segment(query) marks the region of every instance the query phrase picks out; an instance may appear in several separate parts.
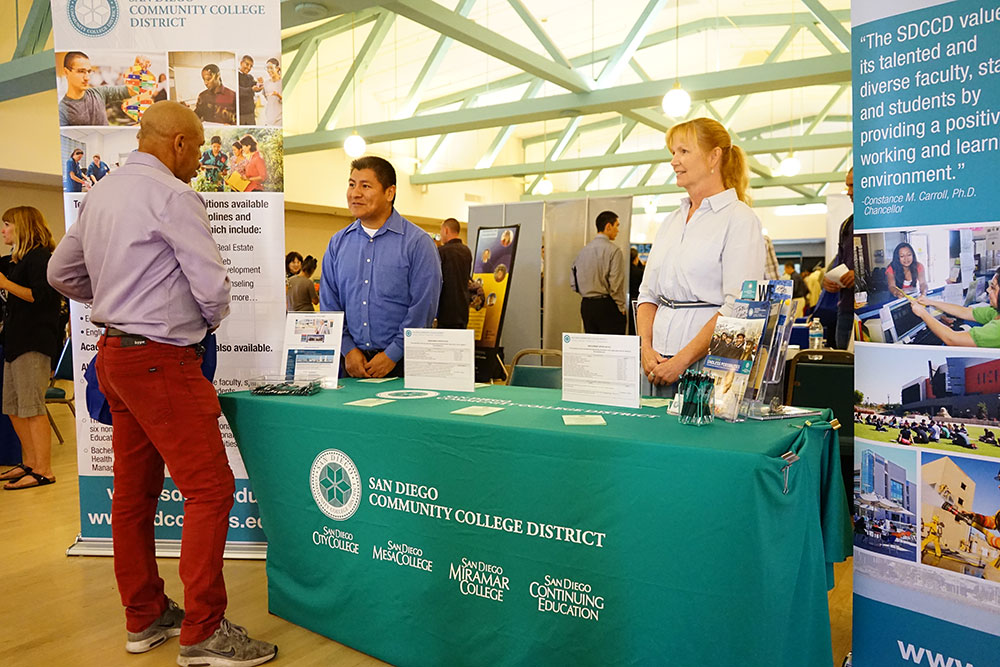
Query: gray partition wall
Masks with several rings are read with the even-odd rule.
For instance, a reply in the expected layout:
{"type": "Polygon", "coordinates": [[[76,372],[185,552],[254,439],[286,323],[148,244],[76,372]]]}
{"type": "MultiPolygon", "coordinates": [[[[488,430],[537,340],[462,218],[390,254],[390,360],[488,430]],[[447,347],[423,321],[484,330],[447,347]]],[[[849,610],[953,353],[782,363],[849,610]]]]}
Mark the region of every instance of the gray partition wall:
{"type": "Polygon", "coordinates": [[[509,363],[518,350],[538,347],[541,343],[541,264],[542,222],[545,203],[539,202],[525,202],[496,205],[474,206],[469,207],[468,244],[474,253],[478,228],[520,224],[520,232],[512,274],[504,320],[499,344],[504,348],[505,363],[509,363]]]}
{"type": "Polygon", "coordinates": [[[544,218],[543,343],[546,348],[561,349],[561,334],[565,332],[583,332],[580,314],[581,296],[571,288],[570,280],[572,265],[578,253],[597,233],[595,222],[597,215],[606,209],[619,214],[620,230],[615,243],[624,254],[626,291],[628,287],[628,268],[630,228],[633,202],[631,196],[625,197],[600,198],[545,202],[544,218]]]}

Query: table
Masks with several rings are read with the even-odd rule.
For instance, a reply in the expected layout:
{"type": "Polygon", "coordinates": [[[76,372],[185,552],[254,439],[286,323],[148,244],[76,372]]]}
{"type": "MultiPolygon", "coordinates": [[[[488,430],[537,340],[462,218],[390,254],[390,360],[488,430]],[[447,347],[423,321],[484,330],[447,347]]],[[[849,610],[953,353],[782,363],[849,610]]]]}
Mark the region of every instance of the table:
{"type": "Polygon", "coordinates": [[[826,590],[832,585],[832,564],[851,554],[851,533],[834,430],[822,420],[803,428],[803,420],[683,426],[661,408],[622,409],[561,402],[557,390],[498,386],[477,389],[474,394],[437,394],[368,408],[343,404],[403,388],[403,380],[371,385],[347,379],[340,388],[308,397],[255,396],[242,392],[219,396],[245,462],[268,540],[267,570],[270,612],[395,665],[693,665],[830,666],[832,659],[826,590]],[[561,416],[576,411],[605,411],[606,426],[564,426],[561,416]],[[449,414],[469,405],[493,405],[505,409],[482,418],[449,414]],[[781,454],[792,450],[802,458],[787,469],[787,494],[781,454]]]}

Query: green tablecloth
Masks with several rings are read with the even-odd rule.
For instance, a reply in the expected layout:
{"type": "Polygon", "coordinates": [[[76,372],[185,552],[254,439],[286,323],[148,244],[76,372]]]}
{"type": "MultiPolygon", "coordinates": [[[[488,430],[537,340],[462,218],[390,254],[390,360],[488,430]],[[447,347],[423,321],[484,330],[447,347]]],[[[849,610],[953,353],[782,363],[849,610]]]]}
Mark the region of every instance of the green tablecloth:
{"type": "Polygon", "coordinates": [[[827,598],[830,564],[850,555],[851,538],[835,433],[823,420],[803,428],[803,420],[683,426],[661,408],[633,410],[562,403],[558,391],[501,386],[478,389],[474,394],[442,394],[367,408],[343,403],[403,388],[401,380],[376,385],[342,379],[342,388],[303,398],[227,394],[219,397],[245,461],[269,544],[267,566],[270,610],[279,616],[396,665],[681,665],[821,667],[832,663],[827,598]],[[564,426],[561,416],[575,410],[606,410],[606,426],[564,426]],[[505,409],[482,418],[449,414],[468,405],[495,405],[505,409]],[[782,454],[791,450],[802,458],[787,470],[787,492],[782,454]]]}

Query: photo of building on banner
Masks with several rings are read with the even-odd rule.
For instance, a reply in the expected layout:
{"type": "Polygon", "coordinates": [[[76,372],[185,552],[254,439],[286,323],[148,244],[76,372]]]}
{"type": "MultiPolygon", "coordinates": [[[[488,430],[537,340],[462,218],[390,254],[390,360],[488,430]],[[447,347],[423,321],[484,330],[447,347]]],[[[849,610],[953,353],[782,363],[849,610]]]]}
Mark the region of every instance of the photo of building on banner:
{"type": "MultiPolygon", "coordinates": [[[[198,169],[188,183],[204,201],[210,231],[230,281],[230,310],[217,332],[218,364],[214,379],[216,393],[247,389],[249,380],[280,367],[285,316],[284,281],[282,263],[284,240],[284,182],[280,28],[280,3],[266,0],[255,15],[192,14],[158,23],[143,19],[140,25],[122,2],[113,0],[97,8],[72,0],[53,0],[52,17],[64,203],[67,230],[74,224],[92,191],[135,156],[144,115],[157,101],[173,101],[190,108],[202,123],[205,143],[199,149],[198,169]]],[[[77,411],[81,515],[81,545],[95,549],[110,536],[110,506],[113,493],[111,427],[90,420],[83,405],[77,411]]],[[[243,462],[228,424],[222,418],[220,428],[228,462],[236,478],[236,500],[230,516],[227,548],[237,544],[260,544],[264,539],[243,462]]],[[[71,303],[71,315],[77,396],[87,395],[82,371],[92,362],[102,330],[90,321],[90,305],[71,303]]],[[[183,498],[169,477],[159,503],[155,535],[160,548],[181,537],[183,498]]],[[[140,13],[151,8],[140,4],[130,8],[140,13]]]]}
{"type": "Polygon", "coordinates": [[[501,227],[483,227],[479,229],[473,259],[470,311],[468,327],[475,331],[476,347],[495,348],[499,342],[506,308],[517,245],[520,225],[501,227]]]}

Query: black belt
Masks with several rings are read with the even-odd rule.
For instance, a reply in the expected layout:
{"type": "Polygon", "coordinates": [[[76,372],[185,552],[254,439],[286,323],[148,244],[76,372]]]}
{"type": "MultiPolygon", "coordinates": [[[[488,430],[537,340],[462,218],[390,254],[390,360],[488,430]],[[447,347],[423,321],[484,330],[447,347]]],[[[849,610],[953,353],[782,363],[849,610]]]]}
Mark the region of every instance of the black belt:
{"type": "Polygon", "coordinates": [[[702,301],[684,301],[669,299],[660,295],[658,298],[659,304],[672,309],[697,308],[719,308],[720,304],[713,304],[702,301]]]}
{"type": "MultiPolygon", "coordinates": [[[[104,325],[103,335],[110,338],[118,338],[121,342],[121,347],[128,347],[138,345],[144,345],[151,340],[143,335],[132,334],[117,328],[109,325],[104,325]]],[[[200,358],[205,352],[205,346],[199,343],[189,345],[176,347],[189,347],[195,350],[200,358]]]]}
{"type": "Polygon", "coordinates": [[[592,297],[583,297],[584,300],[603,300],[612,299],[614,298],[610,295],[600,295],[602,296],[592,297]]]}

